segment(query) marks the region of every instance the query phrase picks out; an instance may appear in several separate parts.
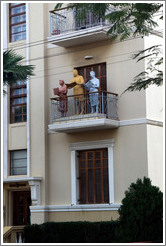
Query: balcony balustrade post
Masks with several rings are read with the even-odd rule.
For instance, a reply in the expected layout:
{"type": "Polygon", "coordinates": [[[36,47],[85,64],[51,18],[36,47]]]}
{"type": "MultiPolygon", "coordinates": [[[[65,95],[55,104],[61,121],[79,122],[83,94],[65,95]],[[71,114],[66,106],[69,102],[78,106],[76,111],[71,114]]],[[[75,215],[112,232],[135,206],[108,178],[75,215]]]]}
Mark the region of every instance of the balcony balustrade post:
{"type": "Polygon", "coordinates": [[[102,18],[100,18],[100,24],[102,27],[102,18]]]}
{"type": "Polygon", "coordinates": [[[104,97],[103,99],[104,96],[102,91],[102,114],[104,114],[104,97]]]}
{"type": "Polygon", "coordinates": [[[50,14],[50,35],[52,35],[52,14],[50,14]]]}

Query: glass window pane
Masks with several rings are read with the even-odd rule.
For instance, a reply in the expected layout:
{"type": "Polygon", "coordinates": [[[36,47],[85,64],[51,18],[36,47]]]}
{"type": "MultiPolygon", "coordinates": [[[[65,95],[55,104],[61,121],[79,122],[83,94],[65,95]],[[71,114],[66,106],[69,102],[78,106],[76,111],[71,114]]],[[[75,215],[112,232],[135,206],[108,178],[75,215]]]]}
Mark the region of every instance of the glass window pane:
{"type": "Polygon", "coordinates": [[[15,169],[11,169],[11,175],[26,175],[27,173],[27,168],[13,168],[15,169]]]}
{"type": "Polygon", "coordinates": [[[22,12],[26,12],[26,5],[23,5],[22,8],[22,12]]]}
{"type": "Polygon", "coordinates": [[[11,19],[11,23],[14,24],[21,22],[21,16],[20,15],[18,16],[12,17],[11,19]]]}
{"type": "Polygon", "coordinates": [[[22,102],[22,98],[15,98],[13,102],[14,105],[21,104],[22,102]]]}
{"type": "Polygon", "coordinates": [[[22,40],[21,35],[22,34],[14,34],[16,35],[12,35],[12,41],[15,41],[13,42],[17,41],[22,40]]]}
{"type": "Polygon", "coordinates": [[[16,33],[21,32],[21,26],[13,26],[12,29],[12,33],[16,33]]]}
{"type": "Polygon", "coordinates": [[[23,32],[22,34],[22,38],[23,40],[26,39],[26,32],[23,32]]]}
{"type": "Polygon", "coordinates": [[[13,95],[21,95],[22,93],[22,89],[20,88],[21,89],[16,89],[13,91],[13,95]]]}
{"type": "Polygon", "coordinates": [[[15,124],[17,122],[22,122],[22,115],[18,116],[16,116],[15,115],[14,120],[15,124]]]}
{"type": "Polygon", "coordinates": [[[27,173],[27,150],[22,150],[18,151],[11,151],[11,175],[26,175],[27,173]]]}
{"type": "Polygon", "coordinates": [[[25,24],[23,25],[22,26],[22,31],[26,31],[26,24],[25,24]]]}
{"type": "Polygon", "coordinates": [[[27,121],[27,115],[23,115],[23,121],[27,121]]]}
{"type": "Polygon", "coordinates": [[[27,111],[27,107],[25,106],[23,106],[23,112],[25,115],[27,111]]]}
{"type": "Polygon", "coordinates": [[[22,107],[20,106],[16,107],[14,109],[15,113],[14,111],[15,115],[19,115],[22,114],[22,107]]]}
{"type": "Polygon", "coordinates": [[[20,21],[26,21],[26,15],[22,15],[21,18],[22,16],[22,20],[20,21]]]}
{"type": "Polygon", "coordinates": [[[19,150],[17,151],[11,151],[11,157],[12,159],[16,159],[17,157],[17,159],[22,158],[26,158],[27,156],[27,150],[19,150]]]}
{"type": "Polygon", "coordinates": [[[11,9],[11,15],[13,15],[25,12],[25,6],[17,6],[19,7],[15,7],[11,9]]]}
{"type": "Polygon", "coordinates": [[[21,7],[19,6],[11,9],[11,14],[13,15],[17,14],[21,12],[21,7]]]}

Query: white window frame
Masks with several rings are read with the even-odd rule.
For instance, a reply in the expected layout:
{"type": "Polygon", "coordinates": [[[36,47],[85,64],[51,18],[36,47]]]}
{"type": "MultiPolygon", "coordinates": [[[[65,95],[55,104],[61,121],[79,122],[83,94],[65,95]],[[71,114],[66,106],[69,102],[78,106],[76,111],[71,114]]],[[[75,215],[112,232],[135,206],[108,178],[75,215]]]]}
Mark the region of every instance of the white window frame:
{"type": "MultiPolygon", "coordinates": [[[[114,170],[113,155],[114,139],[111,139],[107,140],[92,141],[84,142],[70,143],[71,157],[71,206],[78,205],[77,200],[77,192],[78,194],[77,187],[77,165],[76,152],[81,150],[96,149],[104,148],[108,148],[108,170],[109,190],[109,204],[114,204],[114,170]]],[[[90,205],[88,206],[94,206],[94,204],[90,205]]]]}

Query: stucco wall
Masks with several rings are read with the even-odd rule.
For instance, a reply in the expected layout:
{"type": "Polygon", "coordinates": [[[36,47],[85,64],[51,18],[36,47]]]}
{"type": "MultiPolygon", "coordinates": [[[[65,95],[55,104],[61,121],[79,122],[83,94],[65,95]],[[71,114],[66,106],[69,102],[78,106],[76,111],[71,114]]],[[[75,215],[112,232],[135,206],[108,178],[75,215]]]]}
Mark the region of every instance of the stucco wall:
{"type": "Polygon", "coordinates": [[[57,222],[77,221],[91,221],[91,222],[116,220],[119,216],[118,211],[93,211],[91,212],[85,211],[81,212],[44,212],[46,213],[38,212],[32,212],[31,215],[31,221],[32,225],[34,223],[40,224],[43,223],[44,219],[47,219],[47,221],[52,222],[52,221],[57,222]]]}
{"type": "MultiPolygon", "coordinates": [[[[134,125],[132,126],[128,126],[122,127],[118,129],[112,130],[114,129],[107,130],[78,133],[66,134],[49,134],[48,145],[49,153],[48,151],[49,160],[48,158],[49,196],[49,205],[60,205],[71,204],[71,174],[70,151],[69,147],[70,143],[78,142],[91,141],[98,141],[108,139],[115,139],[114,152],[114,181],[115,199],[115,203],[120,203],[124,196],[124,192],[129,186],[131,182],[135,182],[137,178],[141,178],[148,175],[147,152],[147,143],[145,138],[146,134],[146,125],[134,125]]],[[[38,168],[36,165],[36,169],[38,168]]]]}
{"type": "MultiPolygon", "coordinates": [[[[149,119],[161,121],[163,121],[163,97],[164,93],[163,86],[151,85],[150,85],[146,91],[146,117],[149,119]]],[[[152,46],[157,45],[161,45],[163,41],[162,42],[162,38],[154,35],[150,35],[149,37],[145,37],[144,45],[146,49],[152,46]]],[[[158,56],[157,54],[157,59],[156,61],[156,56],[153,55],[152,58],[154,59],[154,63],[164,55],[160,54],[158,56]]],[[[149,67],[148,63],[151,58],[151,57],[145,59],[145,66],[148,67],[149,67]]],[[[155,76],[155,72],[154,74],[153,72],[148,70],[149,73],[151,77],[155,76]]],[[[161,70],[163,69],[163,65],[159,65],[161,66],[155,66],[156,68],[161,70]]]]}
{"type": "MultiPolygon", "coordinates": [[[[117,93],[119,95],[118,102],[118,113],[120,120],[132,119],[139,118],[145,118],[146,114],[146,104],[145,91],[137,92],[127,92],[122,95],[124,91],[133,81],[134,76],[144,69],[144,62],[140,63],[136,63],[131,57],[138,49],[143,49],[143,38],[138,38],[122,42],[116,42],[111,44],[110,41],[105,41],[79,46],[69,48],[55,47],[48,45],[47,48],[46,69],[49,73],[49,76],[47,77],[48,89],[48,97],[54,97],[53,92],[53,88],[59,86],[59,79],[63,79],[67,83],[69,83],[73,77],[73,72],[74,67],[84,66],[99,63],[106,62],[107,78],[107,90],[111,92],[117,93]],[[94,58],[88,61],[83,58],[88,55],[92,55],[94,58]]],[[[48,117],[50,122],[50,104],[47,112],[49,112],[48,117]]],[[[72,89],[67,91],[69,95],[73,94],[72,89]]]]}
{"type": "Polygon", "coordinates": [[[163,184],[164,176],[163,169],[164,171],[163,154],[163,128],[161,127],[149,125],[147,127],[147,134],[148,152],[148,174],[152,181],[152,184],[159,187],[162,191],[163,189],[163,184]]]}

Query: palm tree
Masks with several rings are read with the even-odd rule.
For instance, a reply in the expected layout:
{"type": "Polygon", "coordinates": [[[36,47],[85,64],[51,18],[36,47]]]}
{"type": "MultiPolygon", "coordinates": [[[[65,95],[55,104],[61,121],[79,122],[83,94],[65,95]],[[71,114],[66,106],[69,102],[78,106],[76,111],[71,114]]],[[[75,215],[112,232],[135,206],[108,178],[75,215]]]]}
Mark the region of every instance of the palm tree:
{"type": "MultiPolygon", "coordinates": [[[[24,57],[15,53],[13,50],[8,50],[3,52],[3,86],[6,85],[11,85],[15,84],[18,80],[25,80],[30,76],[35,75],[33,74],[34,66],[32,65],[22,65],[21,62],[23,61],[24,57]]],[[[5,94],[5,91],[4,92],[5,94]]]]}

